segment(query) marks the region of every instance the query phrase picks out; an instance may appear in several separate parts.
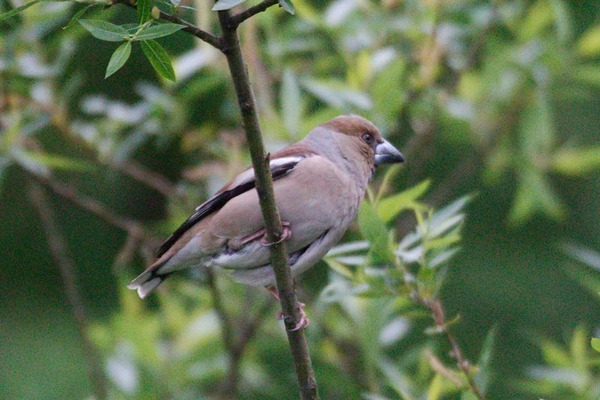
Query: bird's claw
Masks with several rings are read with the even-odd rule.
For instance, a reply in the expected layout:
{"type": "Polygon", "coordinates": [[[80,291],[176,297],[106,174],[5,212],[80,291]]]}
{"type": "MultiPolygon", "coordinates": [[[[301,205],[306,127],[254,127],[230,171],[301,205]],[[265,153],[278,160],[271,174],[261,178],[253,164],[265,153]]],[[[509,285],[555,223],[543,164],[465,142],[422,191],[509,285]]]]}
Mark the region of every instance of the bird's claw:
{"type": "MultiPolygon", "coordinates": [[[[310,322],[304,310],[305,304],[303,303],[298,303],[299,307],[298,308],[300,313],[300,317],[297,323],[291,329],[287,328],[286,329],[291,332],[297,331],[302,328],[309,326],[310,322]]],[[[292,318],[292,316],[288,316],[284,315],[282,311],[279,311],[276,315],[276,319],[286,321],[292,318]]]]}
{"type": "Polygon", "coordinates": [[[265,247],[268,247],[282,242],[290,238],[292,234],[290,228],[289,229],[290,223],[288,222],[283,222],[281,223],[282,227],[282,233],[280,239],[274,242],[269,242],[267,238],[266,231],[264,234],[261,240],[260,239],[260,244],[265,247]]]}

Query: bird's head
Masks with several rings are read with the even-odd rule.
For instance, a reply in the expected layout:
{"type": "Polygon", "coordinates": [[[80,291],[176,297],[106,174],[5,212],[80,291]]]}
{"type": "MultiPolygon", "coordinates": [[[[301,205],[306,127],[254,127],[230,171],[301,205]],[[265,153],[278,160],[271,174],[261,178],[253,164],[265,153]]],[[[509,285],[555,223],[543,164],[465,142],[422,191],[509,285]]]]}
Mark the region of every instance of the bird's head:
{"type": "Polygon", "coordinates": [[[364,156],[371,165],[377,165],[387,163],[399,163],[404,161],[404,157],[400,151],[396,149],[393,145],[384,139],[375,125],[366,119],[357,115],[342,115],[328,121],[320,126],[326,128],[330,133],[341,134],[338,138],[340,143],[341,151],[350,153],[355,152],[364,156]]]}

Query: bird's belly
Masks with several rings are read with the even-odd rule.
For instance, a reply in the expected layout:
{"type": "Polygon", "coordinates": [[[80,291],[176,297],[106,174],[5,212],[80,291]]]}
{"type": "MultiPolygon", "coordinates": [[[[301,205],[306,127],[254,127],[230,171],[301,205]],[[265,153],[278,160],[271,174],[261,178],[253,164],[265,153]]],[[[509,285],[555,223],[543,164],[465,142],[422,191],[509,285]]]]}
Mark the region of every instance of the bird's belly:
{"type": "Polygon", "coordinates": [[[210,264],[225,269],[245,269],[254,268],[269,262],[270,254],[268,247],[260,243],[259,239],[250,242],[239,249],[226,248],[224,251],[217,255],[211,260],[210,264]]]}
{"type": "MultiPolygon", "coordinates": [[[[212,258],[211,264],[226,269],[249,269],[259,267],[270,263],[270,251],[269,246],[265,244],[265,238],[262,236],[254,239],[240,248],[236,249],[227,247],[221,252],[212,258]]],[[[295,223],[290,222],[289,228],[292,236],[286,240],[286,248],[289,254],[291,254],[305,247],[321,236],[326,229],[323,229],[323,220],[315,221],[306,218],[305,220],[295,223]]]]}

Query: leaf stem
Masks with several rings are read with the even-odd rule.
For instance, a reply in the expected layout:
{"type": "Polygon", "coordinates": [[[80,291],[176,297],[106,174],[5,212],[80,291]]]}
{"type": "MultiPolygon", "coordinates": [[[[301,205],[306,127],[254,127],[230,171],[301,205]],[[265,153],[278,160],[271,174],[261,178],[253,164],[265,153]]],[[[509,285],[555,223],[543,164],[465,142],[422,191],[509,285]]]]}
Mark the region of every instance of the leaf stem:
{"type": "MultiPolygon", "coordinates": [[[[216,48],[221,50],[222,48],[221,38],[201,29],[185,20],[182,19],[175,15],[170,14],[160,11],[159,16],[160,19],[185,26],[181,31],[187,32],[216,48]]],[[[123,4],[129,7],[133,8],[137,8],[135,4],[128,0],[112,0],[112,4],[123,4]]]]}

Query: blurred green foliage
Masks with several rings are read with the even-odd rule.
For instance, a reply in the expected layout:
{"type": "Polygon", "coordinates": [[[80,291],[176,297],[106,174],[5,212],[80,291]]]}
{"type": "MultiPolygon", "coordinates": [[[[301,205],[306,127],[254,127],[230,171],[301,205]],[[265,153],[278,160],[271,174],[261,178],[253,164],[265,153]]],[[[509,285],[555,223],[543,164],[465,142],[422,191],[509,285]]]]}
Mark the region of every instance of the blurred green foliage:
{"type": "MultiPolygon", "coordinates": [[[[597,349],[600,309],[600,173],[600,4],[594,0],[420,1],[296,0],[280,2],[294,16],[274,7],[244,23],[241,34],[269,151],[297,140],[319,123],[338,114],[353,112],[373,120],[407,157],[406,165],[378,176],[346,241],[300,280],[301,295],[312,321],[307,333],[322,398],[411,399],[472,398],[468,382],[452,357],[444,329],[455,335],[469,361],[469,375],[490,398],[540,398],[597,399],[600,395],[600,364],[597,349]],[[427,305],[439,299],[445,305],[447,325],[436,326],[427,305]]],[[[171,280],[158,295],[143,302],[123,285],[146,264],[156,240],[178,226],[197,204],[249,163],[230,80],[221,54],[171,25],[151,21],[149,11],[153,4],[216,33],[212,2],[140,1],[140,13],[121,5],[104,8],[104,3],[34,2],[1,1],[0,40],[0,255],[3,261],[0,292],[0,398],[84,398],[91,394],[77,332],[39,218],[27,197],[27,186],[34,180],[45,184],[72,256],[92,324],[88,333],[100,351],[113,398],[199,398],[227,392],[230,354],[223,340],[223,328],[207,278],[171,280]],[[116,227],[105,216],[74,204],[85,197],[98,201],[118,221],[141,223],[143,236],[116,227]],[[117,43],[97,40],[99,21],[110,21],[112,30],[124,31],[117,43]],[[69,198],[55,189],[57,181],[76,194],[69,198]]],[[[257,330],[247,337],[238,373],[240,398],[297,398],[293,371],[283,329],[272,317],[276,310],[259,290],[244,288],[218,276],[215,282],[239,342],[253,320],[257,330]]]]}

